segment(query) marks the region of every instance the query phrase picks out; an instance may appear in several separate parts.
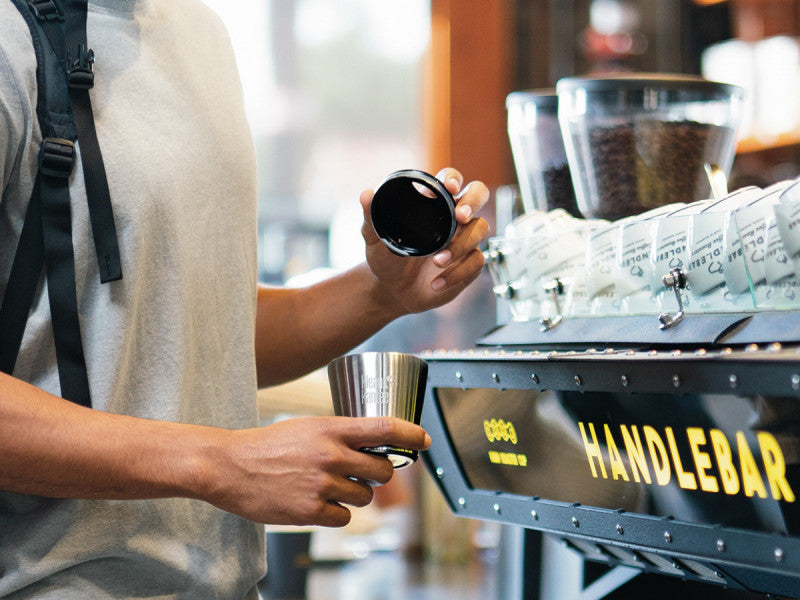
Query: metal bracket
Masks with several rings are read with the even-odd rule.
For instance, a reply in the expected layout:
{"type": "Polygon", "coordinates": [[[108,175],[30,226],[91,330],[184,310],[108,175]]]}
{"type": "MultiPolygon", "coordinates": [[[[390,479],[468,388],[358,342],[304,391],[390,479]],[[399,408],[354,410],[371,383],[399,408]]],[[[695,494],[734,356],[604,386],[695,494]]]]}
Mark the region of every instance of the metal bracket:
{"type": "Polygon", "coordinates": [[[558,297],[564,294],[564,287],[562,282],[557,278],[544,285],[544,291],[549,294],[550,294],[555,307],[556,316],[552,318],[547,317],[539,319],[540,331],[544,332],[552,329],[560,323],[563,319],[562,310],[559,302],[558,297]]]}
{"type": "Polygon", "coordinates": [[[672,270],[662,277],[662,281],[667,289],[673,288],[678,306],[678,311],[673,314],[665,312],[660,314],[658,318],[660,322],[659,329],[664,330],[673,327],[682,321],[685,315],[684,311],[683,302],[680,291],[681,289],[685,289],[688,283],[686,273],[683,269],[677,268],[672,270]]]}

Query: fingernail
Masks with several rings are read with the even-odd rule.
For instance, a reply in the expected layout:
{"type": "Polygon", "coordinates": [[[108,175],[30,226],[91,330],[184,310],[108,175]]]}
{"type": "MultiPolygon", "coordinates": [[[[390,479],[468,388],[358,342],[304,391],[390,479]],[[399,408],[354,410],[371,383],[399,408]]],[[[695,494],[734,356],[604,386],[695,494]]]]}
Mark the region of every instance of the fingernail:
{"type": "Polygon", "coordinates": [[[432,443],[432,439],[429,434],[426,433],[425,436],[425,447],[428,448],[432,443]]]}
{"type": "Polygon", "coordinates": [[[442,267],[446,265],[451,261],[452,257],[452,253],[448,250],[444,250],[434,256],[433,260],[438,266],[442,267]]]}
{"type": "Polygon", "coordinates": [[[445,287],[446,283],[445,279],[441,277],[439,277],[434,280],[431,284],[432,289],[435,291],[439,291],[443,289],[445,287]]]}
{"type": "Polygon", "coordinates": [[[464,219],[468,219],[472,214],[472,210],[471,206],[465,204],[460,206],[456,210],[457,214],[461,216],[464,219]]]}
{"type": "Polygon", "coordinates": [[[454,177],[450,177],[452,178],[448,178],[447,182],[449,185],[449,187],[452,187],[456,189],[456,190],[459,189],[459,184],[458,180],[454,177]]]}

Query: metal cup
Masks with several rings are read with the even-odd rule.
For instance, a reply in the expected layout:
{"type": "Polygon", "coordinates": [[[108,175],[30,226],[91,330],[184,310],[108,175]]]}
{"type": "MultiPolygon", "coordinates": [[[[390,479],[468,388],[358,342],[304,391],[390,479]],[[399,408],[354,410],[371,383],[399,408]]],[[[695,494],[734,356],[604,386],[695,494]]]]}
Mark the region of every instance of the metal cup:
{"type": "MultiPolygon", "coordinates": [[[[339,416],[358,417],[373,417],[386,416],[400,418],[419,425],[427,379],[427,362],[413,355],[395,352],[365,352],[341,356],[328,364],[328,374],[335,414],[339,416]]],[[[384,445],[360,450],[386,456],[396,469],[411,465],[418,457],[418,451],[384,445]]]]}

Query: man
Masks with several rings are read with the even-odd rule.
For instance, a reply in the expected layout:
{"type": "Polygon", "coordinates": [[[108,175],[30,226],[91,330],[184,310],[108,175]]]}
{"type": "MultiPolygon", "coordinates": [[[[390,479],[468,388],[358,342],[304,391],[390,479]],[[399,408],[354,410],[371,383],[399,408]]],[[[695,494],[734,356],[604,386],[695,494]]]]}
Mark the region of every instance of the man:
{"type": "MultiPolygon", "coordinates": [[[[110,188],[122,260],[122,280],[99,284],[80,165],[73,170],[70,186],[78,304],[93,410],[61,399],[45,282],[37,293],[13,376],[0,374],[0,598],[101,598],[253,598],[264,569],[263,528],[254,523],[344,525],[350,518],[346,505],[363,506],[373,498],[367,479],[386,483],[393,473],[388,460],[357,451],[363,446],[388,445],[424,450],[431,441],[421,428],[395,419],[312,418],[288,420],[257,429],[256,388],[294,379],[343,353],[398,316],[435,307],[451,300],[479,274],[483,258],[476,246],[487,236],[487,222],[474,216],[489,196],[481,182],[465,186],[460,172],[447,168],[438,174],[452,193],[461,193],[457,210],[459,229],[449,247],[432,258],[408,260],[391,254],[378,240],[368,219],[371,192],[362,193],[367,262],[330,280],[301,290],[261,286],[256,283],[255,162],[230,44],[219,20],[196,0],[93,0],[89,5],[88,40],[97,57],[92,103],[110,188]]],[[[10,0],[0,0],[0,142],[7,144],[0,154],[0,298],[5,288],[34,179],[41,136],[36,118],[36,61],[28,28],[10,0]]]]}

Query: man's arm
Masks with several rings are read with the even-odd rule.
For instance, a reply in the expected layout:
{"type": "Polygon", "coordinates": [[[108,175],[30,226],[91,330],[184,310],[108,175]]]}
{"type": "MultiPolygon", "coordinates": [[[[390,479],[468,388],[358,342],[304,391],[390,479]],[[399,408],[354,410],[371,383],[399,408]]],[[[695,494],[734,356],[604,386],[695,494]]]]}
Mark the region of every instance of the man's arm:
{"type": "Polygon", "coordinates": [[[394,255],[381,242],[372,228],[369,213],[372,191],[364,191],[360,197],[365,219],[362,231],[366,244],[367,261],[344,273],[306,288],[291,289],[259,286],[256,336],[256,354],[259,386],[267,386],[289,381],[318,368],[362,342],[397,317],[441,306],[454,298],[479,275],[483,266],[483,255],[477,247],[488,235],[488,222],[474,216],[487,201],[489,194],[486,186],[479,182],[470,183],[459,196],[464,181],[458,171],[446,169],[437,174],[453,195],[458,195],[456,214],[459,225],[455,236],[446,249],[432,257],[411,258],[394,255]]]}
{"type": "Polygon", "coordinates": [[[364,481],[388,482],[393,472],[388,460],[358,451],[360,447],[388,444],[420,450],[427,448],[431,440],[421,428],[397,419],[348,419],[340,417],[293,419],[265,427],[237,431],[137,418],[89,409],[62,399],[0,372],[0,490],[59,498],[137,499],[176,496],[200,499],[255,521],[280,524],[341,526],[349,522],[349,510],[344,505],[363,506],[372,499],[372,489],[364,481]]]}

